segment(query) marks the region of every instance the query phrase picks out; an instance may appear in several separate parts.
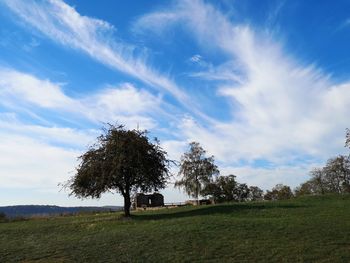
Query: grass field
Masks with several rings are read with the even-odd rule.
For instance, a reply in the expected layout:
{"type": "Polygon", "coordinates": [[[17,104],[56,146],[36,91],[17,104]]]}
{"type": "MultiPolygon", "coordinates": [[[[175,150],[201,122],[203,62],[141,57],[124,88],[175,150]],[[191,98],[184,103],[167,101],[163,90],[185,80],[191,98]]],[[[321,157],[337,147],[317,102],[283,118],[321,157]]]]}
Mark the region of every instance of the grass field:
{"type": "Polygon", "coordinates": [[[217,205],[198,207],[190,207],[141,212],[134,213],[132,220],[122,220],[119,213],[74,216],[45,219],[35,219],[27,221],[0,224],[0,262],[196,262],[350,262],[350,196],[330,196],[301,198],[288,201],[217,205]]]}

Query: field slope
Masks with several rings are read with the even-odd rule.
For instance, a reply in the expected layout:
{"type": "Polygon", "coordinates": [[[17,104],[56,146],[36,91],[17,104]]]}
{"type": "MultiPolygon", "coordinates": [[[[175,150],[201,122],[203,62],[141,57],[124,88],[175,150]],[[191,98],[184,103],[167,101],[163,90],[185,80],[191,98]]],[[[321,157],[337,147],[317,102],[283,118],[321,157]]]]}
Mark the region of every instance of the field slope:
{"type": "Polygon", "coordinates": [[[350,196],[330,196],[302,198],[288,201],[260,203],[230,204],[149,211],[134,213],[133,220],[121,220],[119,213],[111,213],[50,218],[8,223],[0,223],[0,262],[143,262],[350,262],[350,196]]]}

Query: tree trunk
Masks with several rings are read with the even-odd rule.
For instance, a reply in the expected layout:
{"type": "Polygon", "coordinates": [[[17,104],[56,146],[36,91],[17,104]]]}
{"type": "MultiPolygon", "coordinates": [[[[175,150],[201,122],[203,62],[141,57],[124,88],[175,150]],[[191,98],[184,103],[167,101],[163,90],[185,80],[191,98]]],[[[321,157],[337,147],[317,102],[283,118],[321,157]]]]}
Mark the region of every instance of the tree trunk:
{"type": "Polygon", "coordinates": [[[199,185],[197,182],[196,189],[196,201],[198,207],[199,204],[199,185]]]}
{"type": "Polygon", "coordinates": [[[130,209],[131,205],[130,194],[128,193],[127,192],[124,196],[124,211],[125,217],[130,217],[130,209]]]}

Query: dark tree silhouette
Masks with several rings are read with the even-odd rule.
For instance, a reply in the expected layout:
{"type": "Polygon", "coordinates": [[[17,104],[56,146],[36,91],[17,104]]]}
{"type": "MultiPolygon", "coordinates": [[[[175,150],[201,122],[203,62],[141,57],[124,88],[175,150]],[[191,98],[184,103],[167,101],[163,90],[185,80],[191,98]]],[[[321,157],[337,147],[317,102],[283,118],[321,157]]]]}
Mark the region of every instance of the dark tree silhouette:
{"type": "Polygon", "coordinates": [[[98,137],[96,143],[90,147],[88,151],[79,157],[81,163],[77,168],[76,173],[66,184],[71,190],[71,194],[81,198],[85,198],[89,197],[96,198],[100,198],[101,194],[108,191],[117,192],[123,196],[124,200],[124,208],[125,216],[130,216],[131,197],[131,193],[138,190],[147,192],[148,191],[164,188],[167,180],[170,174],[169,169],[170,161],[166,158],[167,154],[159,145],[159,141],[155,138],[153,143],[147,136],[147,131],[131,130],[127,130],[121,125],[117,126],[108,124],[107,128],[103,128],[103,134],[98,137]]]}

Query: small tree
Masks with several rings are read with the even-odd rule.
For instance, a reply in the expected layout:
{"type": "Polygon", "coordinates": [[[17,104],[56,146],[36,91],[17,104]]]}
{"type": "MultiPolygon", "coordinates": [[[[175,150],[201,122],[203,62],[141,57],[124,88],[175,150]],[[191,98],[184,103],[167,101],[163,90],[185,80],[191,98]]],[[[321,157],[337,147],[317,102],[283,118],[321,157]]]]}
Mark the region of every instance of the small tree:
{"type": "Polygon", "coordinates": [[[217,177],[214,181],[206,185],[202,192],[203,195],[209,195],[216,202],[228,202],[232,201],[241,202],[246,201],[249,197],[250,191],[247,185],[243,183],[241,184],[236,181],[236,175],[229,175],[227,176],[221,176],[217,177]]]}
{"type": "Polygon", "coordinates": [[[219,176],[214,180],[205,186],[202,192],[203,195],[211,196],[215,203],[227,202],[232,201],[237,201],[237,197],[238,195],[237,190],[238,182],[235,180],[236,176],[234,175],[230,175],[226,176],[219,176]]]}
{"type": "Polygon", "coordinates": [[[293,193],[290,187],[286,185],[280,184],[278,184],[272,189],[277,192],[277,199],[280,200],[289,199],[293,197],[293,193]]]}
{"type": "Polygon", "coordinates": [[[296,197],[308,195],[310,195],[314,194],[314,188],[313,184],[311,180],[308,181],[303,183],[299,186],[295,188],[294,192],[296,197]]]}
{"type": "Polygon", "coordinates": [[[235,191],[235,201],[242,202],[247,201],[249,197],[250,192],[248,185],[244,183],[238,183],[236,188],[235,191]]]}
{"type": "Polygon", "coordinates": [[[202,148],[198,142],[192,142],[189,144],[190,150],[181,157],[179,175],[183,178],[175,183],[175,187],[184,188],[188,195],[196,198],[197,202],[200,194],[206,185],[210,183],[212,180],[213,175],[218,175],[219,171],[217,167],[214,163],[214,156],[206,157],[206,151],[202,148]]]}
{"type": "Polygon", "coordinates": [[[81,162],[77,169],[76,173],[66,184],[75,196],[82,198],[90,197],[95,198],[100,198],[101,194],[108,191],[114,191],[120,193],[124,199],[124,210],[125,216],[130,216],[131,197],[131,193],[139,189],[143,191],[149,191],[164,188],[169,174],[169,167],[170,161],[166,158],[167,154],[161,148],[157,139],[152,142],[148,139],[146,131],[132,130],[125,130],[123,125],[118,126],[110,125],[103,130],[103,134],[98,137],[96,143],[90,147],[88,151],[78,158],[81,162]]]}
{"type": "Polygon", "coordinates": [[[289,199],[293,197],[293,192],[292,192],[290,187],[282,184],[278,184],[274,187],[273,187],[271,191],[267,191],[263,198],[266,200],[282,200],[289,199]]]}
{"type": "Polygon", "coordinates": [[[248,197],[250,201],[261,201],[263,198],[263,190],[256,186],[250,186],[249,189],[249,197],[248,197]]]}
{"type": "Polygon", "coordinates": [[[322,168],[315,168],[311,170],[310,174],[311,178],[309,181],[313,193],[318,194],[324,194],[328,191],[326,183],[324,179],[324,172],[322,168]]]}
{"type": "MultiPolygon", "coordinates": [[[[217,185],[217,180],[215,181],[213,181],[207,184],[206,185],[202,190],[201,194],[204,196],[208,197],[215,203],[219,203],[224,201],[225,197],[223,194],[222,190],[218,184],[217,185]]],[[[218,177],[219,178],[222,176],[218,177]]]]}
{"type": "Polygon", "coordinates": [[[350,129],[346,129],[346,139],[345,146],[350,148],[350,129]]]}
{"type": "Polygon", "coordinates": [[[271,201],[277,200],[277,196],[275,192],[273,191],[267,190],[263,197],[265,201],[266,200],[271,201]]]}

